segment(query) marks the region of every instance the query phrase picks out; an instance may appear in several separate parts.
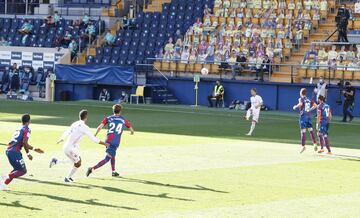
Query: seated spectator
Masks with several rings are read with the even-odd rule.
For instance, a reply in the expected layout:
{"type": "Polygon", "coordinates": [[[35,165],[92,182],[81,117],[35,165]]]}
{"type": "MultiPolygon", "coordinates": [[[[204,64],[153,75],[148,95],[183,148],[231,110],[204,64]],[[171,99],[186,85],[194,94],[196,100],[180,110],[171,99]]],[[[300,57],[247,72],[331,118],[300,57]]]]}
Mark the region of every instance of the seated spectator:
{"type": "Polygon", "coordinates": [[[72,39],[72,34],[67,30],[64,35],[62,41],[62,43],[61,44],[66,47],[68,47],[68,46],[70,43],[72,39]]]}
{"type": "Polygon", "coordinates": [[[188,46],[185,46],[183,50],[182,49],[181,58],[181,63],[186,63],[184,64],[188,63],[190,54],[190,50],[188,46]]]}
{"type": "Polygon", "coordinates": [[[340,70],[345,70],[346,64],[343,57],[341,55],[340,58],[336,65],[337,65],[337,69],[340,70]]]}
{"type": "Polygon", "coordinates": [[[209,5],[205,4],[204,9],[203,13],[204,11],[204,16],[206,16],[210,15],[211,16],[212,15],[211,10],[208,6],[209,5]]]}
{"type": "Polygon", "coordinates": [[[319,50],[318,54],[318,58],[321,60],[325,59],[324,58],[328,59],[328,54],[325,49],[324,47],[320,50],[319,50]]]}
{"type": "Polygon", "coordinates": [[[263,73],[267,73],[271,74],[272,72],[272,68],[271,63],[272,63],[269,57],[267,56],[269,55],[265,55],[263,59],[262,58],[262,62],[260,70],[257,67],[256,75],[256,79],[254,80],[264,81],[263,75],[265,74],[263,73]]]}
{"type": "Polygon", "coordinates": [[[75,57],[77,53],[78,46],[75,40],[76,39],[72,39],[72,40],[69,44],[68,48],[71,53],[71,59],[72,61],[74,57],[75,57]]]}
{"type": "Polygon", "coordinates": [[[359,0],[355,3],[354,8],[354,13],[360,13],[360,0],[359,0]]]}
{"type": "Polygon", "coordinates": [[[18,68],[16,63],[14,63],[13,66],[10,71],[10,89],[9,94],[11,98],[13,94],[13,91],[15,91],[17,97],[19,93],[20,83],[20,77],[18,68]]]}
{"type": "Polygon", "coordinates": [[[53,18],[54,16],[53,22],[54,20],[54,25],[57,26],[61,23],[60,22],[63,18],[62,19],[61,14],[60,16],[56,10],[54,13],[54,14],[53,18]]]}
{"type": "Polygon", "coordinates": [[[110,46],[114,45],[115,39],[116,38],[112,35],[111,30],[107,30],[107,32],[104,37],[105,44],[109,46],[110,46]]]}
{"type": "Polygon", "coordinates": [[[107,89],[103,88],[103,89],[100,93],[99,97],[99,101],[109,101],[110,99],[110,94],[107,89]]]}
{"type": "Polygon", "coordinates": [[[360,71],[360,66],[358,64],[356,59],[354,58],[353,57],[352,62],[350,62],[347,66],[347,70],[352,71],[360,71]]]}
{"type": "Polygon", "coordinates": [[[329,62],[329,68],[333,70],[336,70],[337,68],[337,63],[335,57],[333,60],[332,58],[329,62]]]}
{"type": "Polygon", "coordinates": [[[328,60],[327,57],[323,57],[319,63],[319,69],[323,70],[327,70],[329,68],[328,64],[328,60]]]}
{"type": "Polygon", "coordinates": [[[180,39],[183,40],[183,35],[181,34],[181,30],[179,29],[177,29],[175,34],[175,38],[176,40],[180,39]]]}
{"type": "Polygon", "coordinates": [[[355,58],[355,54],[353,50],[353,49],[352,45],[346,53],[346,57],[345,60],[350,60],[351,61],[355,58]]]}
{"type": "Polygon", "coordinates": [[[8,41],[2,36],[0,40],[0,46],[9,46],[12,44],[8,41]]]}
{"type": "Polygon", "coordinates": [[[217,81],[216,82],[216,86],[215,84],[214,89],[211,95],[208,96],[209,107],[213,107],[214,106],[212,101],[214,98],[215,102],[215,106],[218,107],[219,101],[223,99],[224,95],[224,88],[222,84],[221,84],[219,80],[217,81]]]}
{"type": "Polygon", "coordinates": [[[342,46],[340,51],[339,51],[337,56],[337,60],[340,60],[341,57],[344,61],[346,58],[347,52],[345,50],[345,46],[342,46]]]}
{"type": "Polygon", "coordinates": [[[18,31],[19,33],[24,35],[31,34],[33,28],[32,24],[30,24],[28,19],[25,19],[23,24],[21,28],[18,31]]]}
{"type": "Polygon", "coordinates": [[[164,54],[163,48],[160,48],[159,52],[155,55],[155,58],[158,59],[162,61],[164,54]]]}
{"type": "Polygon", "coordinates": [[[309,68],[312,70],[316,70],[318,65],[317,58],[316,57],[312,59],[309,64],[309,68]]]}
{"type": "Polygon", "coordinates": [[[81,26],[86,27],[87,27],[90,22],[90,18],[88,14],[89,13],[85,13],[83,17],[82,18],[81,22],[81,26]]]}
{"type": "Polygon", "coordinates": [[[85,30],[85,32],[82,36],[82,37],[91,40],[89,39],[94,39],[96,34],[96,29],[94,24],[92,23],[94,22],[89,22],[85,30]]]}
{"type": "Polygon", "coordinates": [[[331,60],[335,59],[335,61],[338,56],[338,53],[336,51],[336,46],[334,45],[333,44],[332,48],[328,53],[328,59],[331,60]]]}

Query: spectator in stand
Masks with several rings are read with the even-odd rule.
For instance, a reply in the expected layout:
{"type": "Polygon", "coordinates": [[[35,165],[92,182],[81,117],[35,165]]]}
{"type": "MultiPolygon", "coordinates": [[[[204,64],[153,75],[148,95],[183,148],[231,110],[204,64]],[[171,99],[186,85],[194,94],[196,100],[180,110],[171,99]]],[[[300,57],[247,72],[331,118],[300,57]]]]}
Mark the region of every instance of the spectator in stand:
{"type": "Polygon", "coordinates": [[[66,47],[68,47],[72,39],[72,35],[67,29],[62,40],[61,44],[66,47]]]}
{"type": "Polygon", "coordinates": [[[104,37],[105,44],[109,46],[110,46],[114,45],[115,39],[115,38],[112,34],[110,29],[108,30],[107,31],[107,32],[104,37]]]}
{"type": "Polygon", "coordinates": [[[86,27],[87,27],[90,22],[90,18],[88,14],[89,13],[85,13],[81,21],[81,26],[86,27]]]}
{"type": "Polygon", "coordinates": [[[264,76],[263,78],[264,73],[268,73],[271,74],[272,72],[271,60],[269,59],[268,55],[265,55],[262,61],[261,67],[260,70],[257,68],[256,75],[256,80],[263,81],[264,81],[264,76]]]}
{"type": "Polygon", "coordinates": [[[20,34],[25,35],[31,34],[33,28],[32,24],[30,24],[28,19],[25,19],[23,24],[21,28],[18,31],[20,34]]]}
{"type": "Polygon", "coordinates": [[[2,36],[0,40],[0,46],[9,46],[12,44],[9,42],[2,36]]]}
{"type": "Polygon", "coordinates": [[[351,62],[349,64],[348,62],[347,69],[349,71],[360,71],[360,68],[357,62],[356,58],[353,58],[351,62]]]}
{"type": "Polygon", "coordinates": [[[338,53],[336,51],[336,46],[334,45],[333,44],[332,48],[328,53],[328,59],[331,60],[335,59],[335,61],[338,56],[338,53]]]}
{"type": "Polygon", "coordinates": [[[214,106],[212,100],[215,99],[215,106],[218,107],[219,102],[222,98],[223,100],[224,92],[224,88],[222,84],[221,84],[219,80],[217,81],[216,82],[216,86],[215,84],[214,89],[211,95],[208,96],[209,107],[213,107],[214,106]]]}
{"type": "Polygon", "coordinates": [[[204,9],[203,13],[204,11],[204,16],[210,15],[211,16],[212,15],[211,10],[208,6],[209,5],[205,4],[204,9]]]}
{"type": "Polygon", "coordinates": [[[343,57],[341,55],[340,58],[338,62],[337,63],[337,69],[340,70],[345,70],[346,66],[346,64],[343,57]]]}
{"type": "Polygon", "coordinates": [[[72,39],[72,40],[69,44],[68,49],[70,50],[71,54],[71,60],[73,60],[73,59],[76,55],[77,53],[78,45],[75,40],[76,39],[72,39]]]}
{"type": "Polygon", "coordinates": [[[355,3],[354,8],[354,13],[360,13],[360,0],[359,0],[355,3]]]}
{"type": "Polygon", "coordinates": [[[181,39],[182,40],[183,39],[183,35],[181,34],[181,30],[179,29],[177,29],[175,34],[175,38],[176,40],[181,39]]]}
{"type": "Polygon", "coordinates": [[[348,60],[352,60],[351,61],[355,58],[355,54],[353,50],[353,46],[350,46],[349,50],[346,52],[346,58],[344,59],[348,60]]]}
{"type": "Polygon", "coordinates": [[[337,63],[335,58],[329,61],[329,68],[333,70],[336,70],[337,68],[337,63]]]}
{"type": "Polygon", "coordinates": [[[340,60],[341,57],[344,61],[346,58],[347,52],[345,50],[345,46],[342,46],[340,51],[336,54],[339,54],[337,56],[337,60],[340,60]]]}
{"type": "Polygon", "coordinates": [[[328,57],[328,54],[326,50],[325,51],[325,47],[324,47],[320,50],[319,50],[318,54],[318,58],[321,60],[323,60],[325,57],[327,61],[328,57]]]}
{"type": "Polygon", "coordinates": [[[64,18],[60,17],[62,16],[58,14],[58,11],[55,11],[54,13],[54,17],[53,22],[54,20],[54,25],[57,26],[61,23],[59,22],[64,18]]]}
{"type": "Polygon", "coordinates": [[[14,63],[10,72],[10,89],[9,94],[12,99],[13,91],[15,91],[17,97],[19,93],[20,83],[20,79],[19,70],[16,63],[14,63]]]}
{"type": "Polygon", "coordinates": [[[85,30],[85,35],[84,33],[82,37],[85,38],[90,39],[88,40],[92,39],[92,40],[94,39],[96,34],[96,30],[95,26],[93,22],[89,22],[85,30]]]}
{"type": "Polygon", "coordinates": [[[328,64],[329,64],[328,61],[327,57],[323,57],[319,63],[319,69],[324,70],[325,70],[329,69],[328,64]]]}
{"type": "Polygon", "coordinates": [[[100,94],[99,97],[99,101],[109,101],[110,99],[110,94],[107,89],[103,88],[103,89],[100,94]]]}

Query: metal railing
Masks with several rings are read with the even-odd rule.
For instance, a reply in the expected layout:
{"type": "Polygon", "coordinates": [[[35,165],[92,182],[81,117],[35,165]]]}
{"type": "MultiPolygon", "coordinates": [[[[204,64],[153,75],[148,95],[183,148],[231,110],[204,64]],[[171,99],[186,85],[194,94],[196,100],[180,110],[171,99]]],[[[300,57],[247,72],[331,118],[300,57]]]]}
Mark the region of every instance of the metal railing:
{"type": "Polygon", "coordinates": [[[294,83],[305,78],[311,80],[315,78],[323,77],[329,81],[329,83],[333,80],[346,79],[351,80],[360,79],[360,66],[350,66],[344,65],[334,66],[327,64],[326,65],[320,64],[293,64],[271,63],[245,62],[235,62],[231,63],[223,61],[216,62],[200,61],[191,62],[178,59],[172,59],[171,61],[160,58],[148,58],[148,60],[168,65],[165,67],[160,66],[160,70],[155,66],[153,67],[169,77],[192,77],[196,74],[201,74],[201,68],[211,68],[206,70],[208,70],[209,74],[204,76],[212,78],[227,79],[242,79],[242,76],[249,74],[248,78],[252,78],[254,73],[261,78],[264,74],[268,75],[268,79],[270,82],[275,73],[287,73],[289,76],[289,82],[294,83]],[[192,66],[198,65],[197,70],[192,66]],[[353,76],[345,75],[346,72],[353,76]]]}

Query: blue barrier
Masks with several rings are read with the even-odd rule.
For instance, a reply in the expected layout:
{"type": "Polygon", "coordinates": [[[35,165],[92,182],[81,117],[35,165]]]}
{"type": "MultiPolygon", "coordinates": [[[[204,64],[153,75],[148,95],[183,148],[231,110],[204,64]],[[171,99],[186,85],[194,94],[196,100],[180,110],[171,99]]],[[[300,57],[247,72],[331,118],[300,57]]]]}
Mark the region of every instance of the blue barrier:
{"type": "Polygon", "coordinates": [[[77,83],[97,84],[110,85],[133,85],[134,75],[134,68],[132,67],[111,66],[103,65],[90,65],[92,66],[84,65],[64,65],[58,64],[60,65],[56,65],[55,71],[57,80],[62,81],[72,82],[76,84],[77,83]]]}
{"type": "MultiPolygon", "coordinates": [[[[263,97],[265,105],[273,110],[288,111],[292,111],[292,107],[297,103],[299,96],[299,90],[304,87],[308,89],[309,97],[310,97],[316,85],[304,84],[272,83],[261,83],[253,81],[238,81],[224,80],[222,83],[225,89],[225,103],[228,107],[232,100],[238,99],[242,101],[246,100],[249,101],[250,95],[250,89],[254,87],[258,90],[259,95],[263,97]]],[[[168,82],[169,86],[168,88],[175,94],[181,104],[191,105],[195,104],[195,96],[194,83],[192,79],[184,78],[170,78],[168,82]]],[[[208,105],[207,96],[211,94],[216,80],[206,79],[202,79],[199,85],[199,104],[204,106],[208,105]]],[[[336,102],[339,98],[339,88],[335,85],[330,85],[328,92],[328,102],[332,108],[335,115],[342,115],[342,105],[338,105],[336,102]]],[[[356,87],[355,106],[354,115],[360,116],[360,87],[356,87]]],[[[151,83],[151,78],[147,81],[151,83]]]]}

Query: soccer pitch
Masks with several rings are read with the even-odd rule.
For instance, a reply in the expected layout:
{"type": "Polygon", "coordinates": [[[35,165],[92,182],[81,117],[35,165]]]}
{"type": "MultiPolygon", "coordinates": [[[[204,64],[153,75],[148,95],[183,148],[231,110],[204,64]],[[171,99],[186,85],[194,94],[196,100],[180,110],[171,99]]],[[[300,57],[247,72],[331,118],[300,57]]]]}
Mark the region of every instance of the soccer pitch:
{"type": "MultiPolygon", "coordinates": [[[[19,120],[22,113],[30,113],[32,117],[30,144],[45,149],[44,155],[34,154],[34,160],[30,161],[24,156],[29,173],[21,179],[15,179],[10,187],[10,191],[0,192],[0,217],[165,217],[322,217],[360,217],[360,145],[359,140],[360,122],[356,121],[349,124],[338,122],[341,118],[335,117],[330,130],[330,140],[334,147],[332,156],[315,154],[310,145],[304,154],[299,154],[299,133],[296,113],[265,112],[260,115],[260,122],[251,138],[246,136],[250,123],[243,120],[244,112],[180,106],[143,105],[125,105],[123,113],[132,123],[136,131],[134,136],[125,131],[117,156],[117,168],[122,178],[112,178],[109,164],[95,172],[87,179],[85,175],[86,169],[104,158],[105,154],[104,148],[84,138],[81,144],[82,166],[75,176],[75,183],[66,184],[62,181],[70,169],[70,165],[58,165],[49,170],[49,162],[52,156],[64,157],[61,145],[56,145],[57,140],[71,123],[76,120],[80,109],[85,108],[89,110],[89,126],[94,129],[105,116],[111,114],[111,104],[90,101],[58,103],[46,103],[11,101],[0,100],[0,143],[7,144],[14,131],[20,124],[19,120]]],[[[6,146],[0,146],[0,174],[7,174],[11,169],[5,154],[6,146]]],[[[101,135],[102,140],[106,134],[104,130],[101,135]]]]}

